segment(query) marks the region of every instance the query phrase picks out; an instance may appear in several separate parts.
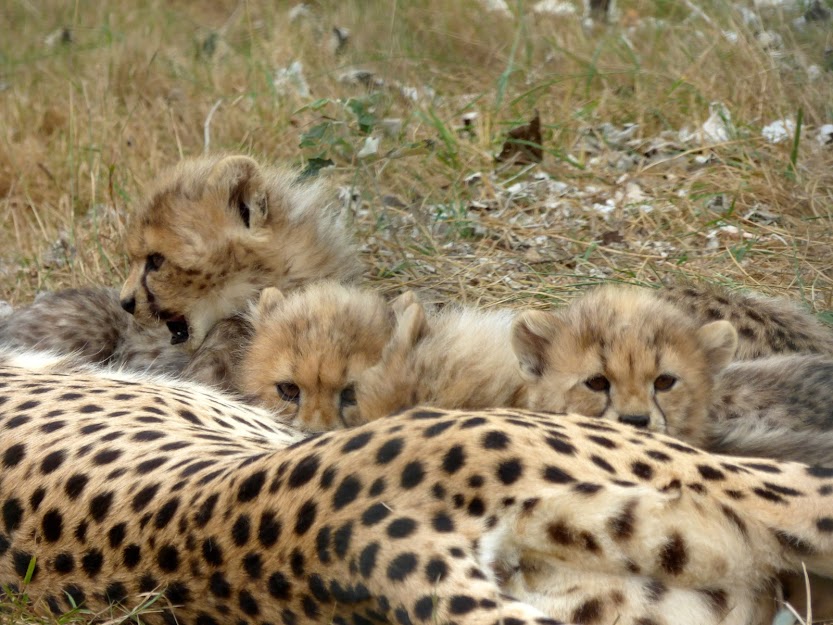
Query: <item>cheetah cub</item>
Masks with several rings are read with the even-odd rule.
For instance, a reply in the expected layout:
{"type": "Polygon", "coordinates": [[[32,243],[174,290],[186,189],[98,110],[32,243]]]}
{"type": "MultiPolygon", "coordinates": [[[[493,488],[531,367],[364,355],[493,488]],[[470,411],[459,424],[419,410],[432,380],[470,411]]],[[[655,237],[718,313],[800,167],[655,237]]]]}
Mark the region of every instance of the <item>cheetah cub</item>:
{"type": "Polygon", "coordinates": [[[143,324],[164,322],[170,331],[172,344],[184,343],[192,351],[198,347],[214,324],[239,312],[267,285],[289,291],[322,277],[349,282],[361,273],[361,264],[341,216],[320,181],[300,181],[296,171],[263,165],[245,155],[204,157],[186,160],[162,176],[129,223],[126,243],[131,265],[129,274],[121,290],[121,306],[143,324]]]}
{"type": "Polygon", "coordinates": [[[717,378],[709,412],[708,437],[705,447],[711,452],[743,456],[766,457],[802,462],[815,465],[833,467],[833,409],[830,404],[833,397],[833,358],[815,354],[791,354],[731,363],[717,378]]]}
{"type": "Polygon", "coordinates": [[[393,312],[383,298],[375,293],[329,281],[325,281],[285,295],[275,288],[265,288],[250,314],[253,336],[239,368],[237,386],[246,398],[272,411],[278,418],[306,431],[322,431],[354,426],[362,422],[357,405],[356,384],[362,372],[378,361],[393,329],[393,312]]]}
{"type": "Polygon", "coordinates": [[[560,312],[527,311],[519,315],[513,326],[511,341],[527,386],[527,407],[557,412],[571,412],[613,420],[639,427],[660,431],[696,444],[705,443],[709,400],[712,396],[716,377],[732,360],[738,344],[737,332],[729,321],[717,320],[702,325],[670,303],[653,296],[643,289],[606,286],[591,291],[560,312]]]}
{"type": "Polygon", "coordinates": [[[675,305],[702,324],[721,319],[729,320],[737,330],[739,341],[735,359],[743,360],[778,354],[803,353],[813,353],[833,355],[833,330],[812,314],[789,300],[729,290],[720,286],[704,284],[685,284],[665,287],[656,291],[654,296],[675,305]]]}
{"type": "Polygon", "coordinates": [[[238,390],[232,374],[241,359],[251,335],[251,327],[246,317],[239,315],[217,322],[195,353],[190,353],[181,345],[171,345],[169,332],[165,326],[141,326],[120,307],[118,290],[103,287],[86,287],[60,290],[39,295],[33,303],[13,311],[0,320],[0,346],[15,349],[31,349],[69,356],[74,363],[100,365],[116,370],[170,375],[205,384],[226,392],[234,393],[238,390]]]}
{"type": "Polygon", "coordinates": [[[485,310],[453,305],[429,314],[413,293],[407,291],[394,302],[397,321],[391,340],[385,348],[381,360],[362,375],[357,387],[357,395],[361,416],[364,421],[371,421],[419,404],[450,409],[472,409],[492,407],[519,407],[525,404],[525,389],[509,339],[515,313],[508,310],[485,310]]]}
{"type": "Polygon", "coordinates": [[[189,357],[182,347],[170,344],[169,333],[164,326],[142,327],[120,307],[118,290],[102,287],[86,287],[60,290],[39,295],[33,303],[15,310],[0,320],[0,345],[18,349],[34,349],[72,355],[75,360],[83,363],[107,365],[117,368],[138,371],[152,371],[162,374],[180,374],[189,362],[189,357]]]}

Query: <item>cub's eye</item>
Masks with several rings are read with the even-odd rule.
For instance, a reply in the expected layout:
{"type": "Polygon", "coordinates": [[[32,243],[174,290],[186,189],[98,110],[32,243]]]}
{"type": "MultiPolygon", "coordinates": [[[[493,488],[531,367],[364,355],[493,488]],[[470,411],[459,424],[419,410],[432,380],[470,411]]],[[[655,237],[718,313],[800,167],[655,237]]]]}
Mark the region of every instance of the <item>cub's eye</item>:
{"type": "Polygon", "coordinates": [[[301,393],[300,389],[296,384],[289,382],[281,382],[276,384],[276,388],[279,395],[284,401],[299,403],[301,393]]]}
{"type": "Polygon", "coordinates": [[[664,374],[657,377],[654,382],[654,386],[655,390],[660,391],[668,391],[676,384],[677,378],[671,375],[664,374]]]}
{"type": "Polygon", "coordinates": [[[349,385],[342,390],[340,394],[340,404],[343,406],[352,406],[357,404],[355,388],[353,385],[349,385]]]}
{"type": "Polygon", "coordinates": [[[590,389],[596,392],[607,392],[610,388],[610,383],[608,379],[604,376],[599,375],[589,379],[584,384],[590,389]]]}
{"type": "Polygon", "coordinates": [[[161,254],[155,253],[147,256],[145,271],[149,272],[158,270],[165,263],[165,257],[161,254]]]}

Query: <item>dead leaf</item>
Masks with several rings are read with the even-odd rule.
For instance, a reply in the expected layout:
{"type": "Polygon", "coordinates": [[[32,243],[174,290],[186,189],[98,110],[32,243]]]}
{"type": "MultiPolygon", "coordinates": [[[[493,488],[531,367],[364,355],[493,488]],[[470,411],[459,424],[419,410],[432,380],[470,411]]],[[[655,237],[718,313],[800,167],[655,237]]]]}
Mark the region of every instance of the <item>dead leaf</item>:
{"type": "Polygon", "coordinates": [[[510,130],[502,147],[502,151],[496,158],[497,163],[511,160],[515,164],[524,164],[539,163],[543,160],[542,138],[539,112],[536,109],[534,118],[528,123],[510,130]]]}
{"type": "Polygon", "coordinates": [[[616,231],[607,231],[601,235],[601,240],[602,244],[607,246],[613,243],[620,243],[624,242],[624,238],[620,232],[616,231]]]}

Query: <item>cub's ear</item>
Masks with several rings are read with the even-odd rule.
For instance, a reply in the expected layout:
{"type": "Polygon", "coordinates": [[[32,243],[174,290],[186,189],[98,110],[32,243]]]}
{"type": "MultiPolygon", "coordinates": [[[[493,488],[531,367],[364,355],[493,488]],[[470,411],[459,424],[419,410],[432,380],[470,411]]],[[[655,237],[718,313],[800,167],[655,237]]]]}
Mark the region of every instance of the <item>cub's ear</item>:
{"type": "Polygon", "coordinates": [[[214,167],[209,177],[209,183],[216,188],[228,191],[228,202],[229,210],[239,218],[242,225],[250,229],[259,227],[265,222],[268,211],[268,200],[260,166],[255,160],[246,156],[236,155],[226,157],[219,161],[214,167]]]}
{"type": "Polygon", "coordinates": [[[285,300],[285,296],[279,289],[272,287],[266,287],[261,292],[258,301],[250,306],[250,320],[254,323],[261,321],[272,311],[276,309],[285,300]]]}
{"type": "Polygon", "coordinates": [[[540,378],[547,366],[548,360],[548,351],[556,336],[560,326],[560,321],[555,314],[543,311],[531,310],[520,313],[513,322],[511,332],[512,347],[519,361],[522,375],[531,382],[540,378]]]}
{"type": "Polygon", "coordinates": [[[396,327],[394,334],[393,342],[403,349],[411,349],[428,333],[428,324],[424,308],[418,301],[414,300],[414,302],[409,305],[397,315],[396,327]]]}
{"type": "Polygon", "coordinates": [[[400,319],[405,311],[413,304],[419,305],[419,301],[415,293],[411,290],[407,290],[403,292],[392,301],[390,306],[394,313],[396,319],[400,319]]]}
{"type": "Polygon", "coordinates": [[[706,354],[708,362],[714,373],[719,372],[731,362],[735,355],[738,343],[737,333],[733,325],[728,320],[719,320],[703,325],[697,332],[697,337],[706,354]]]}

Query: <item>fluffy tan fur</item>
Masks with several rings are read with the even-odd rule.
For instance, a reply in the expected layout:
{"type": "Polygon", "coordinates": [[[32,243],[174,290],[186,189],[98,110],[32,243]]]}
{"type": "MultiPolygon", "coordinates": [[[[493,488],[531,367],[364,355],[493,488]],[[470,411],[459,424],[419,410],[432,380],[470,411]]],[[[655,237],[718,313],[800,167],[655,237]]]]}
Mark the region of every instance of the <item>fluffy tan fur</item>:
{"type": "Polygon", "coordinates": [[[699,444],[705,439],[707,411],[716,376],[731,360],[737,345],[736,331],[728,321],[722,320],[701,325],[672,305],[641,289],[606,286],[590,292],[559,312],[528,311],[519,316],[513,328],[512,342],[528,386],[528,407],[559,412],[570,411],[656,430],[699,444]]]}
{"type": "Polygon", "coordinates": [[[507,310],[480,310],[464,307],[452,306],[430,315],[411,293],[405,293],[393,304],[397,314],[397,325],[380,361],[361,376],[357,389],[358,402],[362,418],[367,421],[377,419],[397,411],[419,405],[471,409],[500,406],[521,406],[524,402],[523,382],[509,340],[514,314],[507,310]]]}
{"type": "Polygon", "coordinates": [[[247,156],[215,156],[185,160],[163,176],[133,217],[128,228],[127,247],[132,267],[121,291],[122,302],[141,322],[167,322],[187,325],[187,335],[181,334],[177,340],[186,340],[190,350],[197,348],[215,323],[245,309],[246,304],[266,285],[288,290],[325,277],[348,282],[358,276],[362,268],[339,211],[334,207],[322,182],[299,181],[297,171],[262,165],[247,156]]]}
{"type": "Polygon", "coordinates": [[[304,430],[321,431],[360,424],[354,386],[361,373],[379,360],[393,326],[393,313],[380,295],[327,281],[284,296],[276,289],[264,289],[258,303],[251,313],[254,335],[239,372],[238,386],[245,394],[272,411],[281,419],[304,430]]]}
{"type": "Polygon", "coordinates": [[[772,298],[753,293],[732,291],[720,286],[704,284],[685,284],[669,286],[656,292],[656,296],[675,305],[702,324],[721,319],[728,320],[736,328],[739,340],[736,358],[742,360],[777,354],[802,353],[813,353],[833,355],[833,330],[803,308],[785,298],[772,298]]]}

